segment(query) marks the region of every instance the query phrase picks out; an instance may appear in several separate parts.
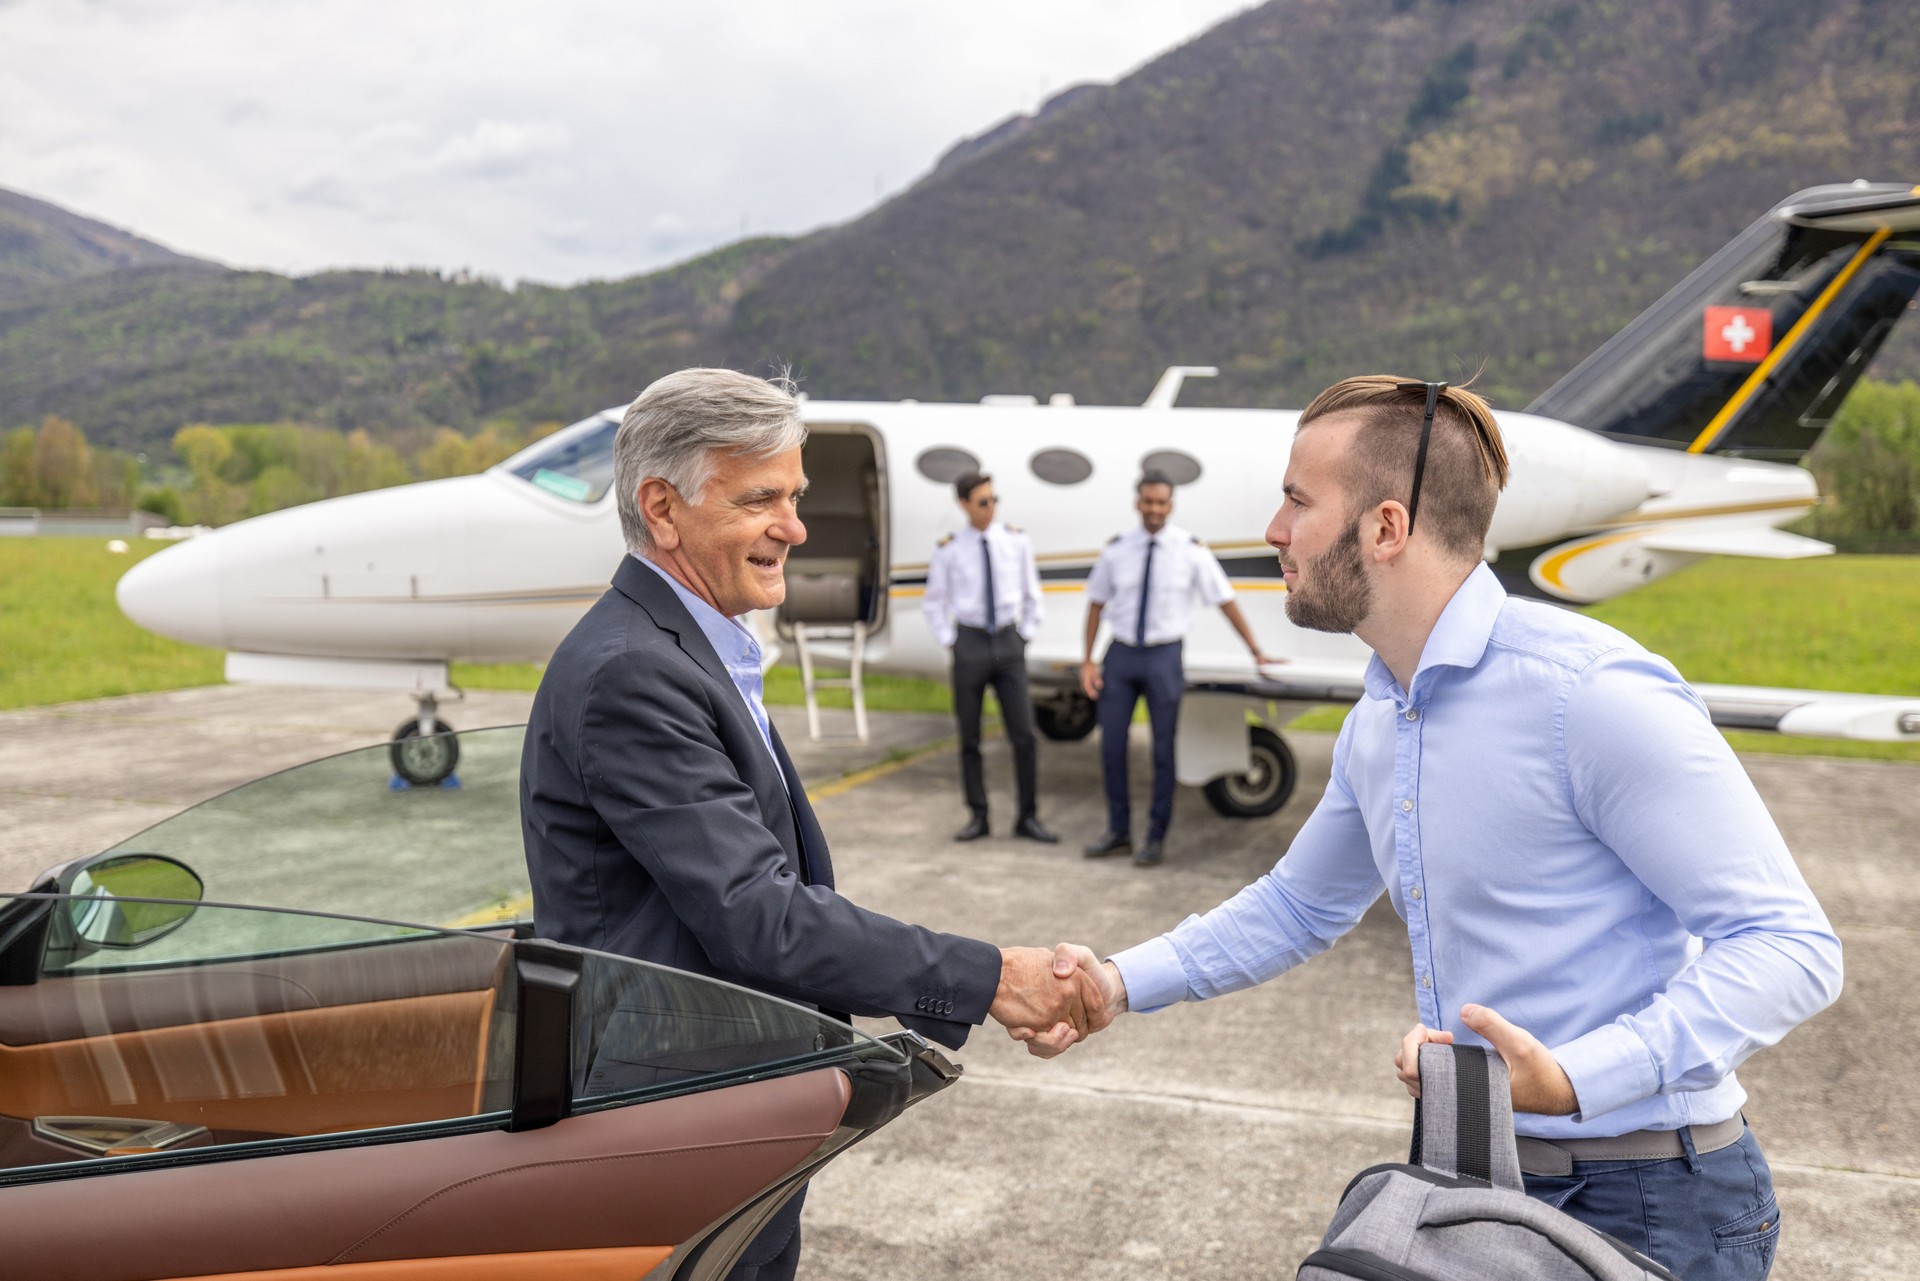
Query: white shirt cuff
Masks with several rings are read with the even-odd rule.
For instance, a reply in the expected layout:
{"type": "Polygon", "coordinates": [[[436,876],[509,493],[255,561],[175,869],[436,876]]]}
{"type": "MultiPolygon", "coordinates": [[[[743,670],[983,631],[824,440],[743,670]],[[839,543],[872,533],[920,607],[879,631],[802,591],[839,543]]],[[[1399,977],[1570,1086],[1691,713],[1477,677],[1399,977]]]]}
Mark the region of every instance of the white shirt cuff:
{"type": "Polygon", "coordinates": [[[1553,1056],[1572,1083],[1580,1105],[1576,1120],[1587,1121],[1630,1103],[1654,1096],[1660,1090],[1657,1070],[1645,1043],[1631,1029],[1616,1021],[1552,1049],[1553,1056]]]}
{"type": "Polygon", "coordinates": [[[1190,987],[1184,967],[1172,942],[1164,935],[1108,957],[1116,966],[1127,989],[1127,1003],[1129,1011],[1147,1013],[1188,999],[1190,987]]]}

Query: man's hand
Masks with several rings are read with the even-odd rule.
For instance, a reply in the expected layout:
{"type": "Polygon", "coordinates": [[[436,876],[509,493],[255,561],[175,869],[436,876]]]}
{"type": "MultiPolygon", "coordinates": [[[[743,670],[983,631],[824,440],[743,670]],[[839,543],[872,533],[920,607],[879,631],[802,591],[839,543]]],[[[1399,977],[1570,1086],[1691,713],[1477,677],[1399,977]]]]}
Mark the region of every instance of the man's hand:
{"type": "Polygon", "coordinates": [[[1495,1049],[1507,1064],[1511,1085],[1513,1111],[1553,1116],[1574,1114],[1580,1107],[1572,1082],[1544,1044],[1526,1030],[1516,1027],[1491,1008],[1477,1005],[1462,1006],[1461,1020],[1495,1049]]]}
{"type": "Polygon", "coordinates": [[[1284,657],[1271,657],[1255,649],[1252,654],[1256,668],[1262,668],[1268,666],[1286,664],[1289,660],[1284,657]]]}
{"type": "Polygon", "coordinates": [[[1126,989],[1118,970],[1111,962],[1101,962],[1093,952],[1083,946],[1061,943],[1053,952],[1053,974],[1057,979],[1074,981],[1081,986],[1088,1012],[1088,1025],[1083,1035],[1063,1024],[1047,1029],[1009,1028],[1009,1035],[1026,1044],[1031,1055],[1044,1058],[1055,1057],[1080,1040],[1106,1028],[1126,1007],[1126,989]]]}
{"type": "MultiPolygon", "coordinates": [[[[1461,1009],[1462,1021],[1500,1054],[1509,1072],[1513,1111],[1543,1115],[1570,1115],[1578,1110],[1578,1099],[1571,1082],[1545,1045],[1531,1034],[1515,1026],[1487,1007],[1469,1004],[1461,1009]]],[[[1418,1060],[1421,1044],[1453,1044],[1454,1034],[1417,1025],[1404,1037],[1394,1060],[1397,1076],[1412,1097],[1420,1097],[1418,1060]]]]}
{"type": "Polygon", "coordinates": [[[1002,948],[1002,975],[989,1013],[1018,1039],[1028,1039],[1019,1035],[1043,1033],[1063,1047],[1086,1035],[1092,1018],[1111,1021],[1105,1010],[1105,990],[1073,974],[1057,975],[1053,952],[1038,948],[1002,948]]]}
{"type": "Polygon", "coordinates": [[[1085,660],[1081,666],[1080,681],[1082,690],[1088,698],[1097,701],[1103,688],[1103,679],[1099,666],[1091,660],[1085,660]]]}
{"type": "Polygon", "coordinates": [[[1430,1029],[1417,1023],[1404,1037],[1394,1059],[1396,1074],[1410,1096],[1420,1098],[1419,1057],[1420,1046],[1427,1043],[1453,1044],[1454,1038],[1451,1032],[1430,1029]]]}

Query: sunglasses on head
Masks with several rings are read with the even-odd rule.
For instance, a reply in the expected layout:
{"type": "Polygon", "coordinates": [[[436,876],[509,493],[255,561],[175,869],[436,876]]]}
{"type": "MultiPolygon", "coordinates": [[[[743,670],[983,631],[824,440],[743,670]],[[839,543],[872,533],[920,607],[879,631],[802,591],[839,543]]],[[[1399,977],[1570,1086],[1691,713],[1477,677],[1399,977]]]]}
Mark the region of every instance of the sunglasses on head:
{"type": "Polygon", "coordinates": [[[1413,391],[1425,389],[1425,406],[1408,509],[1408,538],[1413,531],[1429,447],[1432,424],[1440,395],[1450,386],[1446,381],[1409,381],[1396,383],[1396,390],[1413,391]]]}

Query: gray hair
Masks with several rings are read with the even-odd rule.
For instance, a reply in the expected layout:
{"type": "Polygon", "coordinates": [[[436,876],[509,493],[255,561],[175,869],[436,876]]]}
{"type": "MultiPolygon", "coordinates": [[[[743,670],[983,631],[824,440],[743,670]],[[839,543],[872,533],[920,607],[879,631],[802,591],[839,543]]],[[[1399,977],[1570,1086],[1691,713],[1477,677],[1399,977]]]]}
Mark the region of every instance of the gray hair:
{"type": "Polygon", "coordinates": [[[628,549],[643,554],[651,549],[651,537],[638,505],[637,490],[646,479],[657,478],[671,485],[689,505],[699,505],[716,469],[716,453],[733,453],[762,459],[800,447],[807,437],[791,379],[783,375],[769,381],[725,368],[689,368],[664,376],[647,387],[626,409],[614,446],[614,482],[618,512],[628,549]]]}

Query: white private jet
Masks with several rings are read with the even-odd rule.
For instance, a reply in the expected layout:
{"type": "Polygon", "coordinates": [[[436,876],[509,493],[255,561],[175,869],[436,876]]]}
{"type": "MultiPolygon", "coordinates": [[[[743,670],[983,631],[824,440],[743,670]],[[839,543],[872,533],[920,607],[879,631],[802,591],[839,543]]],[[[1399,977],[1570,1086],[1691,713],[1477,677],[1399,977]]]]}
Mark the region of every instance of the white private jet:
{"type": "MultiPolygon", "coordinates": [[[[859,636],[859,658],[876,670],[944,677],[948,661],[916,610],[931,547],[958,519],[949,482],[966,469],[991,471],[1007,512],[1032,535],[1048,600],[1046,623],[1027,651],[1041,729],[1057,739],[1085,736],[1095,719],[1077,684],[1085,577],[1102,542],[1131,521],[1132,484],[1145,467],[1177,480],[1178,519],[1220,555],[1265,650],[1287,661],[1256,671],[1223,621],[1208,610],[1186,644],[1188,698],[1177,743],[1178,776],[1230,816],[1272,814],[1294,789],[1294,760],[1278,731],[1308,704],[1357,698],[1368,653],[1355,638],[1302,631],[1286,621],[1276,558],[1262,537],[1276,504],[1297,414],[1279,410],[1174,408],[1183,377],[1213,370],[1174,367],[1141,407],[1081,407],[1069,397],[989,397],[979,405],[806,401],[807,541],[790,554],[788,606],[762,626],[790,638],[833,622],[859,636]]],[[[1606,599],[1713,554],[1789,559],[1828,553],[1831,547],[1778,529],[1818,502],[1813,477],[1793,464],[1814,442],[1920,286],[1920,187],[1859,183],[1802,190],[1752,225],[1527,408],[1500,416],[1513,468],[1486,550],[1510,590],[1575,604],[1606,599]]],[[[150,557],[121,578],[118,604],[135,623],[166,636],[228,650],[228,679],[408,690],[420,708],[395,734],[395,769],[413,783],[434,783],[452,772],[458,742],[436,714],[451,662],[543,661],[605,586],[622,547],[610,484],[617,408],[548,437],[483,474],[342,497],[243,521],[150,557]]],[[[1722,726],[1875,739],[1920,739],[1920,699],[1701,685],[1722,726]]]]}

